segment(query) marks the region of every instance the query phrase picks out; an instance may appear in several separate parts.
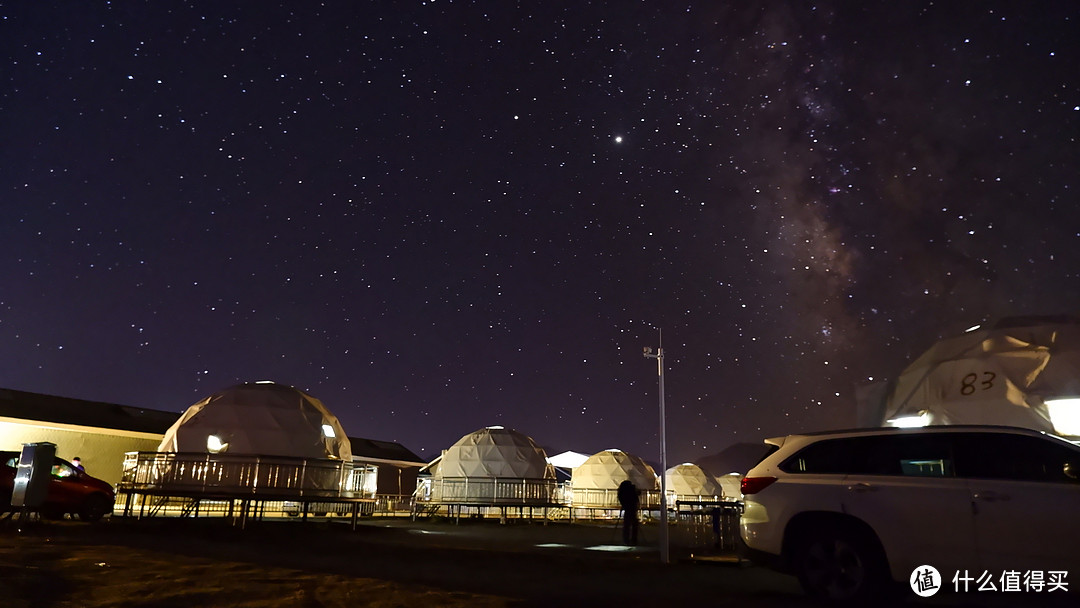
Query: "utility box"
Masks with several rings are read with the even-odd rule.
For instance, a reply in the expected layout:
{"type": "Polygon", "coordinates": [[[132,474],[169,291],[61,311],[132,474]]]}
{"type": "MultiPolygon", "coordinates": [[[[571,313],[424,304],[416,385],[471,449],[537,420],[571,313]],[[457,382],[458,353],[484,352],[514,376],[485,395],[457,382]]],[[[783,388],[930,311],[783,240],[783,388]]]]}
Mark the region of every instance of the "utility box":
{"type": "Polygon", "coordinates": [[[11,499],[11,507],[36,508],[44,503],[52,476],[52,468],[56,451],[56,445],[48,442],[24,443],[18,464],[11,499]]]}

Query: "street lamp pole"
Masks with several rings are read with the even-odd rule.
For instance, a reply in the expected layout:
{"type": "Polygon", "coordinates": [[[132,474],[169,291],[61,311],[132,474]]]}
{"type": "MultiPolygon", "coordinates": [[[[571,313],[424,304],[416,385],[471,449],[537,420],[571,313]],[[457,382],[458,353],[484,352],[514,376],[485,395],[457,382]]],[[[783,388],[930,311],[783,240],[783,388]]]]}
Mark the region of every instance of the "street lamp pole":
{"type": "Polygon", "coordinates": [[[651,347],[644,347],[644,357],[657,359],[659,384],[659,413],[660,419],[659,434],[661,469],[660,480],[661,484],[660,519],[660,554],[662,563],[669,564],[669,541],[666,473],[667,469],[666,446],[666,425],[663,354],[661,329],[660,336],[660,344],[654,354],[651,347]]]}

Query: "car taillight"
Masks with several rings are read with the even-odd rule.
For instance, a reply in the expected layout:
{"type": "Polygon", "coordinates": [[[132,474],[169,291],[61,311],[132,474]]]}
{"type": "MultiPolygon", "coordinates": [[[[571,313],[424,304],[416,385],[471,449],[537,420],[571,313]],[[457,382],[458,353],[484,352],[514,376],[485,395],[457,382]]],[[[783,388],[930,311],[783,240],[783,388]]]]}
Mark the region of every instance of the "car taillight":
{"type": "Polygon", "coordinates": [[[741,493],[747,495],[756,494],[776,481],[777,477],[744,477],[741,481],[741,493]]]}

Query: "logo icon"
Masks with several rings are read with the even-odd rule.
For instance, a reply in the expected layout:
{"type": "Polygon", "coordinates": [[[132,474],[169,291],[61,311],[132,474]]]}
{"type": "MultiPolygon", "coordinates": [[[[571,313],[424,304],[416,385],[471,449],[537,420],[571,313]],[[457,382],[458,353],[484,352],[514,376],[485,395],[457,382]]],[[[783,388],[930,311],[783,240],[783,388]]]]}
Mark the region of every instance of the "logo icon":
{"type": "Polygon", "coordinates": [[[909,583],[911,588],[914,593],[921,597],[929,597],[935,595],[941,587],[941,576],[937,569],[928,565],[922,565],[914,569],[909,579],[909,583]]]}

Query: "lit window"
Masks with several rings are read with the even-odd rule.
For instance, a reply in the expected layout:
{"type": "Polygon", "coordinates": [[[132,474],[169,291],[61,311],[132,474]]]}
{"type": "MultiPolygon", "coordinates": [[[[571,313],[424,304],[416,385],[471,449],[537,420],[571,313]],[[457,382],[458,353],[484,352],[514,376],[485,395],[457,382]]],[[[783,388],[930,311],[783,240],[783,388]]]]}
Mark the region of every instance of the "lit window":
{"type": "Polygon", "coordinates": [[[912,428],[923,427],[929,425],[931,421],[931,417],[929,412],[924,411],[917,415],[894,418],[886,421],[886,425],[901,428],[912,428]]]}
{"type": "Polygon", "coordinates": [[[207,438],[207,450],[211,453],[221,453],[227,450],[229,444],[226,442],[222,442],[220,438],[216,435],[209,435],[207,438]]]}
{"type": "Polygon", "coordinates": [[[333,427],[328,424],[323,424],[322,429],[324,436],[328,438],[335,438],[336,434],[333,427]]]}
{"type": "Polygon", "coordinates": [[[1061,435],[1068,436],[1080,436],[1080,398],[1068,398],[1053,399],[1045,401],[1050,420],[1056,432],[1061,435]]]}

